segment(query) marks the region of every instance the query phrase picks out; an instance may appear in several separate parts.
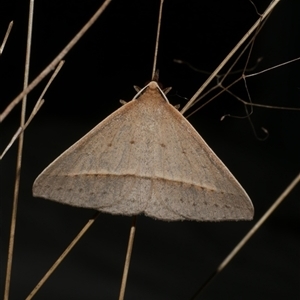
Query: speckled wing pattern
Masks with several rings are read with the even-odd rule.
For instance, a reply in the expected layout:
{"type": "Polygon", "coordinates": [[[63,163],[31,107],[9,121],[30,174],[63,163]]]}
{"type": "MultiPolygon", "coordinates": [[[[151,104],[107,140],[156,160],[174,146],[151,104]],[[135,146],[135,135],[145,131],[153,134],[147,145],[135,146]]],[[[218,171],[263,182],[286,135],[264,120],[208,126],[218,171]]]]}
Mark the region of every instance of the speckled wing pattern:
{"type": "Polygon", "coordinates": [[[194,220],[201,221],[246,220],[252,219],[254,211],[251,201],[245,191],[226,167],[210,148],[187,120],[168,102],[156,83],[151,81],[134,99],[117,110],[100,123],[82,138],[63,153],[42,172],[34,182],[33,191],[34,196],[54,200],[58,202],[75,206],[90,208],[114,214],[134,215],[143,213],[148,216],[164,220],[194,220]]]}

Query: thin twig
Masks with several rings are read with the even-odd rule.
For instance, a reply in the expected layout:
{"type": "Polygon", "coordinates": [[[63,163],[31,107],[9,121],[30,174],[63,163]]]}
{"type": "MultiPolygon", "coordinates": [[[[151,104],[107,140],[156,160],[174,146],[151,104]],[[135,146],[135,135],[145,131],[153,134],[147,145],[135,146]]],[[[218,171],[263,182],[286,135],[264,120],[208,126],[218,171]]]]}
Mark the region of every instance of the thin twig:
{"type": "MultiPolygon", "coordinates": [[[[265,108],[272,109],[283,110],[300,111],[300,108],[288,107],[277,106],[271,105],[260,104],[251,102],[248,102],[244,100],[232,92],[230,91],[228,87],[225,87],[221,86],[222,89],[231,95],[239,101],[245,105],[249,106],[265,108]]],[[[248,90],[247,88],[246,90],[248,90]]]]}
{"type": "Polygon", "coordinates": [[[191,300],[195,300],[199,295],[202,290],[224,269],[233,258],[241,249],[256,232],[269,217],[274,211],[282,202],[296,186],[300,181],[300,172],[284,191],[277,199],[260,219],[245,236],[230,253],[223,261],[218,267],[204,283],[195,294],[191,299],[191,300]]]}
{"type": "MultiPolygon", "coordinates": [[[[23,148],[24,136],[24,132],[20,132],[17,159],[16,174],[14,192],[14,197],[13,202],[11,223],[9,240],[7,265],[5,281],[4,300],[8,300],[9,298],[11,275],[13,256],[14,244],[15,234],[17,215],[18,202],[20,182],[22,161],[23,148]]],[[[29,13],[28,27],[27,34],[28,32],[26,50],[25,66],[24,77],[24,81],[23,85],[24,89],[28,86],[29,71],[30,65],[31,43],[32,39],[32,28],[33,22],[34,4],[34,0],[30,0],[29,13]]],[[[24,127],[25,123],[26,111],[27,95],[23,96],[22,105],[20,127],[24,127]]]]}
{"type": "Polygon", "coordinates": [[[262,15],[259,13],[257,8],[255,4],[250,0],[249,1],[253,6],[256,12],[260,17],[262,15]]]}
{"type": "Polygon", "coordinates": [[[132,223],[130,231],[129,239],[128,244],[126,256],[123,273],[121,284],[120,292],[119,296],[119,300],[123,300],[124,298],[125,293],[126,285],[128,274],[133,245],[136,228],[136,221],[137,217],[133,215],[132,219],[132,223]]]}
{"type": "MultiPolygon", "coordinates": [[[[260,31],[266,21],[268,17],[261,22],[261,26],[256,29],[256,33],[254,35],[248,42],[242,50],[228,70],[223,74],[216,74],[217,83],[219,83],[217,85],[213,87],[203,95],[202,95],[195,99],[193,103],[190,104],[189,108],[196,104],[197,103],[207,95],[218,87],[222,88],[224,89],[212,98],[192,112],[187,116],[187,118],[202,108],[209,103],[219,95],[221,94],[227,89],[235,84],[240,81],[243,77],[241,77],[232,83],[226,88],[222,87],[222,83],[228,75],[230,75],[242,72],[244,74],[247,69],[246,68],[247,65],[250,58],[250,56],[255,38],[260,31]],[[245,66],[242,71],[236,70],[238,71],[232,71],[232,69],[237,63],[248,48],[249,46],[251,47],[249,52],[248,55],[247,62],[245,66]]],[[[188,63],[179,60],[175,60],[175,62],[180,63],[184,63],[194,70],[206,74],[211,74],[211,72],[207,72],[199,70],[195,68],[188,63]]],[[[253,67],[248,70],[250,70],[256,67],[261,60],[262,59],[258,59],[256,65],[253,67]]]]}
{"type": "Polygon", "coordinates": [[[2,153],[0,157],[0,160],[2,160],[5,155],[12,146],[17,139],[25,130],[30,123],[41,107],[44,103],[44,99],[39,99],[36,103],[32,111],[30,116],[23,127],[19,127],[16,132],[11,139],[2,153]]]}
{"type": "Polygon", "coordinates": [[[12,101],[0,115],[0,124],[4,120],[14,107],[19,103],[21,99],[36,87],[40,82],[43,79],[50,73],[65,56],[95,22],[112,0],[106,0],[91,18],[75,36],[65,47],[55,58],[26,88],[12,101]]]}
{"type": "Polygon", "coordinates": [[[27,126],[28,125],[44,103],[44,99],[42,99],[37,101],[35,106],[31,113],[30,117],[27,121],[23,127],[19,127],[2,153],[0,157],[0,160],[2,160],[8,151],[12,146],[14,143],[18,138],[25,130],[27,126]]]}
{"type": "Polygon", "coordinates": [[[274,0],[265,11],[263,14],[255,23],[239,42],[236,45],[233,49],[226,57],[216,69],[209,77],[188,102],[183,108],[181,111],[182,114],[186,112],[186,110],[190,108],[191,104],[195,101],[202,92],[208,85],[219,72],[226,64],[229,60],[254,31],[268,15],[272,10],[278,3],[281,0],[274,0]]]}
{"type": "Polygon", "coordinates": [[[300,57],[296,58],[291,60],[277,65],[266,69],[259,72],[254,73],[246,75],[245,74],[246,79],[247,77],[251,77],[256,76],[269,71],[277,68],[291,63],[296,61],[300,60],[300,57]]]}
{"type": "Polygon", "coordinates": [[[42,98],[58,73],[62,67],[64,63],[64,61],[61,61],[45,87],[35,105],[31,113],[24,126],[23,127],[19,127],[17,131],[14,135],[11,140],[6,147],[0,157],[0,159],[1,161],[7,152],[11,147],[15,141],[19,136],[22,132],[24,132],[27,127],[30,123],[41,107],[44,103],[44,99],[42,99],[42,98]]]}
{"type": "MultiPolygon", "coordinates": [[[[207,75],[211,75],[211,71],[208,71],[200,69],[197,68],[187,61],[182,60],[178,59],[173,59],[173,62],[179,64],[185,65],[192,70],[196,71],[195,72],[207,75]]],[[[242,73],[244,69],[241,69],[237,70],[215,75],[217,76],[215,77],[217,78],[221,78],[226,76],[227,75],[233,75],[242,73]]],[[[245,69],[245,71],[249,72],[256,69],[260,62],[261,62],[262,58],[258,58],[256,62],[252,67],[248,68],[245,69]]],[[[246,48],[249,46],[247,45],[245,48],[246,48]]]]}
{"type": "Polygon", "coordinates": [[[30,300],[38,291],[46,281],[59,265],[67,255],[82,237],[95,221],[100,214],[100,212],[97,212],[86,224],[81,230],[78,234],[68,246],[65,250],[56,261],[43,277],[31,292],[27,297],[25,300],[30,300]]]}
{"type": "Polygon", "coordinates": [[[0,54],[1,56],[3,52],[7,41],[13,25],[13,21],[11,21],[8,26],[7,30],[2,43],[0,49],[0,54]]]}
{"type": "MultiPolygon", "coordinates": [[[[229,89],[230,88],[236,84],[242,79],[246,80],[245,79],[246,75],[243,75],[227,86],[225,88],[224,86],[219,84],[214,86],[198,98],[195,101],[191,106],[203,99],[206,96],[218,88],[221,88],[222,90],[216,94],[206,102],[201,105],[201,106],[194,110],[189,114],[185,117],[188,118],[194,114],[205,106],[211,102],[216,98],[225,92],[229,93],[242,103],[249,106],[257,107],[274,109],[283,110],[300,111],[300,108],[288,107],[281,106],[267,105],[250,102],[248,102],[242,99],[236,95],[232,93],[229,89]]],[[[221,120],[222,120],[227,116],[232,116],[229,114],[227,114],[222,116],[221,120]]]]}
{"type": "MultiPolygon", "coordinates": [[[[222,94],[228,89],[241,80],[241,78],[239,78],[233,82],[226,87],[221,86],[217,85],[213,87],[208,91],[204,94],[195,100],[197,101],[197,102],[204,98],[207,95],[219,87],[223,89],[222,90],[216,94],[206,102],[204,103],[199,107],[189,114],[189,115],[185,117],[188,118],[195,113],[211,102],[216,98],[222,94]]],[[[191,105],[193,105],[192,103],[191,105]]]]}
{"type": "MultiPolygon", "coordinates": [[[[223,88],[223,90],[208,101],[189,115],[189,116],[193,114],[204,106],[206,105],[219,95],[223,93],[225,91],[229,89],[229,87],[225,88],[222,85],[222,84],[227,76],[232,73],[233,68],[237,63],[248,48],[250,45],[250,50],[248,54],[247,61],[243,70],[243,74],[244,73],[248,64],[252,50],[253,44],[256,37],[262,27],[262,26],[256,28],[256,32],[252,38],[248,42],[244,48],[235,60],[234,62],[223,76],[216,74],[216,78],[218,79],[218,85],[209,90],[209,91],[202,96],[196,98],[194,102],[193,103],[192,102],[190,107],[197,103],[199,101],[207,94],[214,89],[219,86],[219,87],[223,88]]],[[[240,81],[243,77],[241,77],[232,83],[230,86],[232,86],[236,83],[240,81]]],[[[263,24],[262,20],[260,24],[261,25],[263,24]]],[[[268,19],[266,18],[264,21],[264,22],[268,19]]]]}
{"type": "Polygon", "coordinates": [[[5,149],[3,151],[0,157],[0,160],[2,160],[2,159],[11,147],[15,141],[23,131],[22,128],[23,127],[19,127],[13,136],[10,141],[7,145],[5,149]]]}
{"type": "Polygon", "coordinates": [[[32,120],[39,110],[44,103],[44,99],[39,99],[36,103],[31,113],[24,126],[23,127],[19,127],[16,132],[13,136],[10,141],[7,145],[0,157],[0,160],[2,160],[5,155],[11,147],[15,141],[20,135],[22,133],[23,133],[32,120]]]}
{"type": "Polygon", "coordinates": [[[163,4],[164,0],[160,0],[160,6],[158,22],[157,33],[156,38],[155,49],[153,65],[152,76],[152,81],[155,77],[157,61],[158,48],[159,42],[160,30],[161,26],[162,14],[163,4]]]}

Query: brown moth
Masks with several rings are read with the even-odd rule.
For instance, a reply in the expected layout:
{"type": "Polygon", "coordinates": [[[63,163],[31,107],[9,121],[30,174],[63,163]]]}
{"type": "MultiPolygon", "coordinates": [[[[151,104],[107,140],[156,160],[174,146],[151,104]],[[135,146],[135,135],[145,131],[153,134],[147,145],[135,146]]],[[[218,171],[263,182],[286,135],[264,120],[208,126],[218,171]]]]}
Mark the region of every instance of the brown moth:
{"type": "Polygon", "coordinates": [[[155,81],[152,81],[138,93],[133,99],[110,115],[62,154],[43,171],[34,182],[33,189],[33,196],[50,199],[65,204],[93,209],[114,214],[129,215],[144,214],[154,218],[171,221],[176,220],[217,221],[228,220],[252,220],[254,209],[250,199],[242,187],[222,162],[210,148],[193,127],[169,102],[164,93],[155,81]]]}

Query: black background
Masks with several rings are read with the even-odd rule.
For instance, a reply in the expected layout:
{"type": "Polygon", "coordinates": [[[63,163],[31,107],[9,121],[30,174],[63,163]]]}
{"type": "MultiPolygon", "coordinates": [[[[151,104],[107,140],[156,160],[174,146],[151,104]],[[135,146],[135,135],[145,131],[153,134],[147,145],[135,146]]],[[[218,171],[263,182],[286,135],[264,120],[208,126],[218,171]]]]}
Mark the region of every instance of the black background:
{"type": "MultiPolygon", "coordinates": [[[[119,99],[130,100],[134,95],[133,85],[143,86],[151,76],[159,1],[114,0],[95,24],[66,57],[65,65],[45,96],[46,102],[26,131],[11,286],[10,299],[24,299],[95,211],[75,208],[32,197],[31,189],[34,179],[49,163],[105,117],[120,106],[119,99]]],[[[136,236],[125,299],[189,299],[210,274],[262,215],[299,172],[299,117],[299,112],[261,108],[255,108],[251,118],[258,137],[265,137],[262,126],[269,131],[269,137],[263,142],[256,137],[248,119],[221,118],[224,114],[245,115],[245,109],[236,99],[224,94],[188,119],[236,177],[251,197],[255,207],[255,219],[250,222],[199,223],[195,222],[161,222],[142,216],[138,217],[136,236]]],[[[168,96],[171,103],[184,105],[208,76],[193,71],[185,66],[173,63],[174,58],[186,60],[198,68],[211,72],[221,61],[258,18],[251,3],[245,0],[215,1],[165,1],[158,62],[161,84],[174,87],[168,96]]],[[[299,186],[288,197],[229,265],[202,294],[202,299],[296,299],[300,298],[299,186]]],[[[35,299],[117,299],[119,290],[131,218],[103,214],[36,295],[35,299]]],[[[100,5],[102,1],[89,0],[81,1],[36,1],[35,8],[30,79],[34,79],[88,20],[100,5]]],[[[256,40],[249,66],[253,66],[259,57],[264,58],[255,71],[259,71],[300,56],[300,23],[299,18],[300,4],[298,0],[282,0],[277,6],[256,40]]],[[[28,1],[4,0],[0,6],[0,40],[4,35],[9,21],[14,20],[15,24],[4,52],[0,59],[0,111],[22,90],[27,25],[28,1]]],[[[299,107],[300,87],[299,62],[251,78],[247,81],[253,102],[268,105],[299,107]]],[[[17,147],[15,144],[1,163],[1,296],[3,294],[17,147]]],[[[1,152],[19,125],[20,104],[1,125],[1,152]]],[[[44,85],[45,80],[28,96],[28,111],[30,112],[44,85]]],[[[246,100],[245,89],[241,82],[233,91],[246,100]]],[[[270,1],[257,1],[258,11],[262,13],[270,1]]],[[[238,64],[236,69],[243,68],[245,59],[238,64]]]]}

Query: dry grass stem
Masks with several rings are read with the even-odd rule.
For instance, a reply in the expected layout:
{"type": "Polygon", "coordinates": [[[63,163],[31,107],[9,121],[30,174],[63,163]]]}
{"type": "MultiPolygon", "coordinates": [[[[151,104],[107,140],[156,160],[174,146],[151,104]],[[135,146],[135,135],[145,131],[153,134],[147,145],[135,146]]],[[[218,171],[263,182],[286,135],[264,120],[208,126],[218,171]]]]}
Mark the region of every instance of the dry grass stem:
{"type": "Polygon", "coordinates": [[[236,246],[223,261],[218,267],[204,283],[199,289],[196,293],[190,300],[196,300],[205,287],[223,270],[234,257],[242,248],[256,232],[262,225],[271,215],[275,210],[283,201],[297,185],[300,181],[300,173],[295,178],[284,191],[271,206],[266,212],[252,228],[236,246]]]}
{"type": "Polygon", "coordinates": [[[44,103],[44,99],[42,99],[48,89],[62,67],[65,61],[61,61],[55,70],[41,94],[34,107],[29,117],[24,125],[24,126],[18,128],[18,129],[2,153],[0,157],[1,161],[5,155],[22,132],[24,132],[27,127],[31,122],[41,107],[44,103]]]}
{"type": "Polygon", "coordinates": [[[7,30],[2,43],[0,47],[0,56],[1,56],[3,52],[7,41],[11,31],[13,25],[13,21],[11,21],[8,26],[7,30]]]}
{"type": "MultiPolygon", "coordinates": [[[[14,246],[16,225],[17,217],[18,201],[20,184],[21,171],[22,163],[23,145],[24,141],[24,133],[22,130],[19,137],[16,172],[12,213],[10,231],[8,250],[8,255],[6,272],[5,283],[4,296],[4,300],[8,300],[9,298],[10,285],[12,268],[14,246]]],[[[29,8],[29,16],[27,33],[28,33],[27,39],[25,63],[24,78],[23,88],[27,87],[28,83],[30,64],[31,45],[32,37],[33,14],[34,8],[34,0],[31,0],[29,8]]],[[[24,127],[25,123],[27,95],[23,95],[22,104],[20,127],[24,127]]]]}
{"type": "Polygon", "coordinates": [[[123,300],[124,299],[126,286],[128,274],[130,263],[133,245],[136,228],[136,221],[137,217],[133,215],[132,220],[132,224],[131,226],[129,238],[125,261],[121,285],[119,296],[119,300],[123,300]]]}
{"type": "Polygon", "coordinates": [[[20,102],[22,98],[35,88],[59,63],[71,49],[82,37],[86,32],[95,22],[98,18],[103,12],[112,0],[106,0],[96,12],[84,26],[56,57],[22,92],[14,99],[11,102],[1,114],[0,117],[0,124],[4,120],[16,105],[20,102]]]}
{"type": "Polygon", "coordinates": [[[35,287],[31,292],[26,298],[26,300],[29,300],[33,298],[33,297],[47,280],[59,265],[69,253],[77,243],[91,226],[93,224],[100,214],[100,212],[98,212],[94,214],[94,215],[86,224],[72,241],[60,256],[47,272],[35,287]]]}
{"type": "Polygon", "coordinates": [[[189,101],[183,108],[181,111],[182,115],[183,114],[187,111],[202,92],[215,77],[220,71],[227,63],[230,59],[236,52],[241,46],[256,29],[261,23],[270,13],[273,9],[279,2],[281,0],[274,0],[265,11],[261,16],[249,30],[244,36],[236,45],[233,49],[226,57],[221,63],[203,84],[189,101]]]}
{"type": "Polygon", "coordinates": [[[268,72],[279,67],[285,66],[286,65],[297,61],[300,60],[300,57],[298,57],[296,58],[283,63],[277,65],[266,69],[259,72],[246,75],[245,76],[246,78],[256,76],[266,72],[268,72]]]}
{"type": "Polygon", "coordinates": [[[159,14],[157,30],[155,46],[155,50],[153,64],[152,76],[152,80],[154,80],[156,71],[157,60],[158,50],[159,40],[161,29],[162,12],[163,8],[163,4],[164,0],[160,0],[160,5],[159,14]]]}

